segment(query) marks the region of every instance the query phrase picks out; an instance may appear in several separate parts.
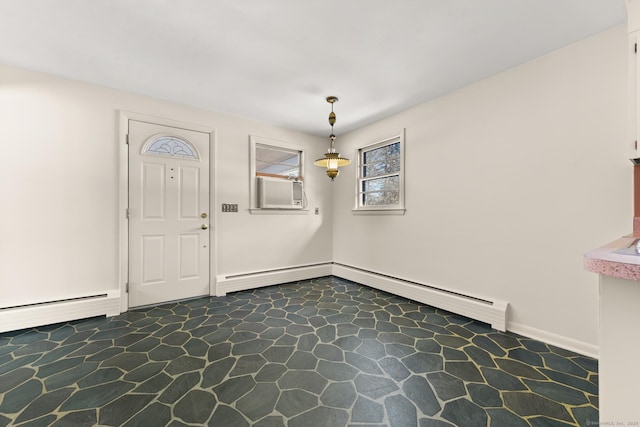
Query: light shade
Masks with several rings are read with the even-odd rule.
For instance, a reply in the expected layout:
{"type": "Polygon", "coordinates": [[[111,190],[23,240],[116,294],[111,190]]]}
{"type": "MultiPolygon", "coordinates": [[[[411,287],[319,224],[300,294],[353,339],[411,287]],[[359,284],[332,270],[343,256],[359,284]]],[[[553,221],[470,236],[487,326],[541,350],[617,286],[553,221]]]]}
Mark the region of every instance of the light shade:
{"type": "Polygon", "coordinates": [[[339,173],[339,167],[350,165],[352,163],[349,159],[340,157],[340,153],[329,152],[324,155],[324,158],[321,158],[314,161],[314,165],[321,167],[325,167],[327,170],[327,175],[333,180],[339,173]]]}

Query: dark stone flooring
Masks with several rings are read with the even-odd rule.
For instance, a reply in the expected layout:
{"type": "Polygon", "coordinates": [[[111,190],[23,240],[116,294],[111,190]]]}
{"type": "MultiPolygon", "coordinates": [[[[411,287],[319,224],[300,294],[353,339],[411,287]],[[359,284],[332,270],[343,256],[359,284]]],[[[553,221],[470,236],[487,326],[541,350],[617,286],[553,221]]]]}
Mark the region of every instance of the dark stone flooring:
{"type": "Polygon", "coordinates": [[[598,420],[597,360],[514,334],[496,332],[487,325],[334,277],[323,278],[235,293],[221,298],[205,298],[133,311],[111,318],[98,318],[0,334],[0,425],[39,426],[270,426],[336,427],[341,426],[535,426],[595,425],[598,420]]]}

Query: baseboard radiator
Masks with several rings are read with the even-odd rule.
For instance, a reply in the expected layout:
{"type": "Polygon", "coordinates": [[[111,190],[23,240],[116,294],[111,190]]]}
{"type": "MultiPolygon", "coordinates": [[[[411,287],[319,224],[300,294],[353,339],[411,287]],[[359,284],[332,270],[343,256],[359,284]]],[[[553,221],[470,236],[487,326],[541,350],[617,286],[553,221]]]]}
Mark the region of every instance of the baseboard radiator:
{"type": "Polygon", "coordinates": [[[331,275],[333,264],[329,262],[323,263],[269,270],[222,276],[218,276],[216,282],[216,296],[223,296],[230,292],[234,292],[272,285],[279,284],[331,275]]]}
{"type": "Polygon", "coordinates": [[[333,275],[419,302],[476,320],[490,324],[492,328],[502,331],[506,331],[508,302],[504,301],[489,300],[441,289],[431,285],[414,282],[338,263],[334,263],[332,271],[333,275]]]}
{"type": "Polygon", "coordinates": [[[0,333],[51,324],[104,315],[111,316],[120,314],[120,291],[110,291],[105,293],[81,296],[59,300],[4,308],[0,308],[0,333]]]}
{"type": "Polygon", "coordinates": [[[502,331],[506,330],[508,302],[504,301],[485,299],[441,289],[429,284],[414,282],[338,263],[329,262],[318,264],[238,274],[217,276],[215,296],[223,296],[230,292],[234,292],[302,280],[332,275],[400,296],[476,320],[490,324],[492,328],[502,331]]]}

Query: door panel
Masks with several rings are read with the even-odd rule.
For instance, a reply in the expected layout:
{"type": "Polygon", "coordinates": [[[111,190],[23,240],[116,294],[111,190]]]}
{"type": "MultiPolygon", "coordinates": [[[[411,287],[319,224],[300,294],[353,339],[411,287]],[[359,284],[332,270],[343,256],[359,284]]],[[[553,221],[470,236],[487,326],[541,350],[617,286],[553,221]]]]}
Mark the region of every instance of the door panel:
{"type": "Polygon", "coordinates": [[[155,219],[164,219],[164,210],[165,202],[164,197],[166,190],[164,185],[165,181],[165,165],[142,162],[142,194],[143,198],[142,205],[142,218],[146,220],[155,219]]]}
{"type": "Polygon", "coordinates": [[[200,197],[198,197],[200,185],[199,180],[199,169],[191,167],[180,167],[180,219],[196,219],[200,217],[201,211],[199,204],[200,197]]]}
{"type": "Polygon", "coordinates": [[[198,254],[200,243],[199,234],[184,234],[180,236],[180,266],[179,277],[182,279],[196,277],[199,275],[198,254]]]}
{"type": "Polygon", "coordinates": [[[209,217],[209,134],[166,126],[130,120],[129,127],[129,307],[135,307],[194,297],[209,294],[209,242],[210,238],[209,217]]]}
{"type": "Polygon", "coordinates": [[[164,259],[164,236],[149,236],[141,236],[142,242],[142,284],[150,284],[164,281],[164,264],[158,261],[164,259]]]}

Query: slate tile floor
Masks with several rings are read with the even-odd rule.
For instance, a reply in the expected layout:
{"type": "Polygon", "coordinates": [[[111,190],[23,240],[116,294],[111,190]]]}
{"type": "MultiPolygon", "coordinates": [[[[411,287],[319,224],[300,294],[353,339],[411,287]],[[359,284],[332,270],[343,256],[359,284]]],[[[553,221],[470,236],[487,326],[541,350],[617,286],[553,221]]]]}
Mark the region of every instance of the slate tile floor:
{"type": "Polygon", "coordinates": [[[202,426],[402,426],[545,426],[594,425],[598,419],[597,361],[515,334],[497,332],[484,324],[331,276],[232,294],[222,298],[206,298],[133,311],[109,319],[96,318],[0,335],[0,426],[202,426]]]}

